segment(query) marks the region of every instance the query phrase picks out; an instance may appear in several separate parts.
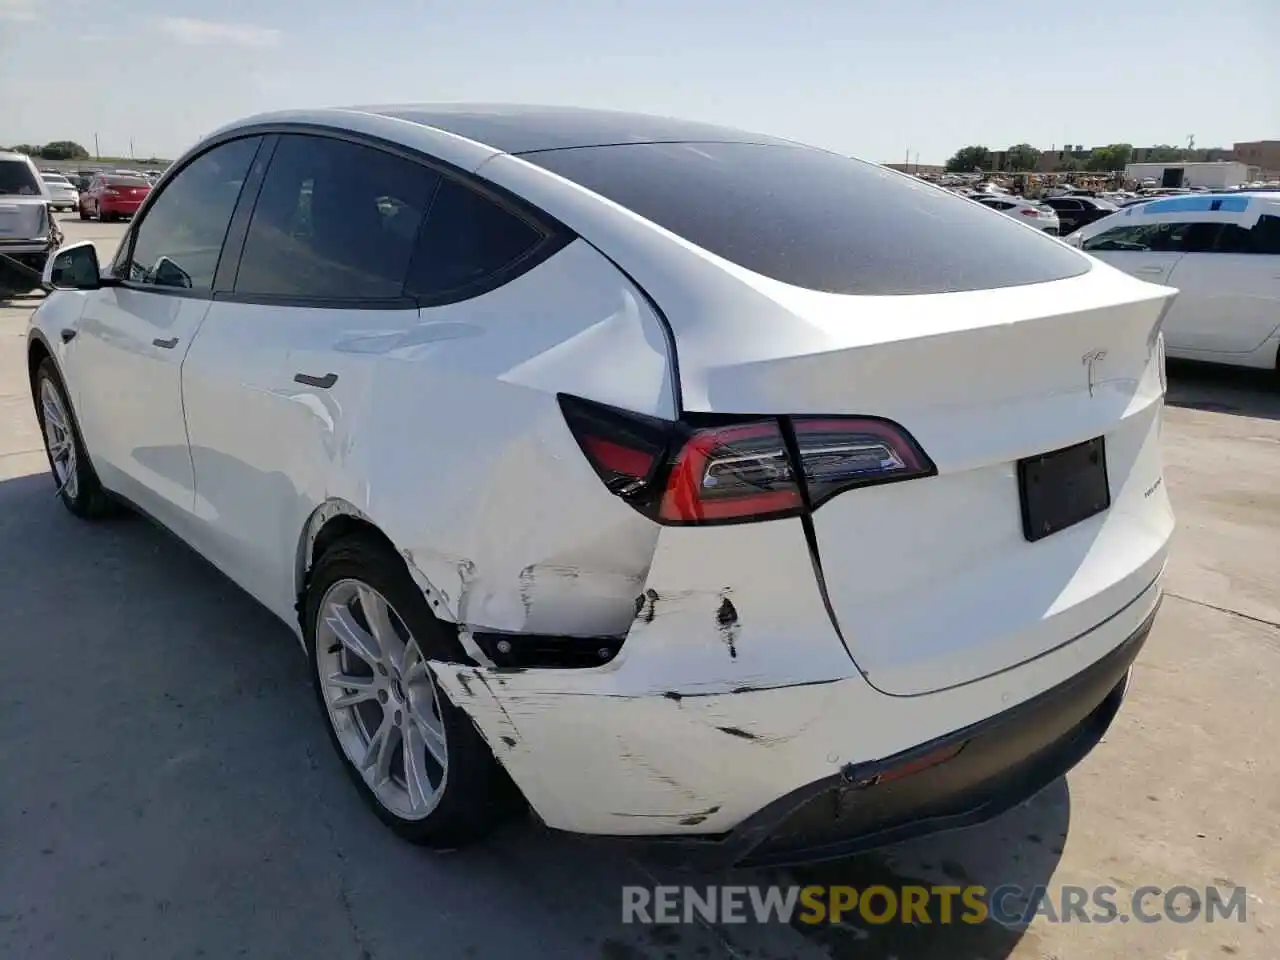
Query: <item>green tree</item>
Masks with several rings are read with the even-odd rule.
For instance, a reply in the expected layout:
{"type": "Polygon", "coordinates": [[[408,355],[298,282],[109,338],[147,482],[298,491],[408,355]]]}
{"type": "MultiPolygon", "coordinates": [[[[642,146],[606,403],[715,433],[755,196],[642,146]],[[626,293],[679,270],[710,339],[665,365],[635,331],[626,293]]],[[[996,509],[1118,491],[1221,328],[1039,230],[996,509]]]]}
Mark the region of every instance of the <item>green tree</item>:
{"type": "Polygon", "coordinates": [[[29,144],[17,144],[7,149],[13,152],[30,156],[38,156],[41,147],[29,144]]]}
{"type": "Polygon", "coordinates": [[[1118,143],[1094,149],[1086,161],[1086,168],[1091,171],[1098,172],[1110,172],[1123,170],[1126,164],[1130,161],[1133,151],[1132,145],[1125,143],[1118,143]]]}
{"type": "Polygon", "coordinates": [[[971,172],[976,169],[987,169],[990,162],[990,152],[986,146],[972,145],[961,148],[947,161],[945,168],[947,172],[971,172]]]}
{"type": "Polygon", "coordinates": [[[1154,146],[1150,151],[1146,159],[1150,162],[1174,162],[1184,160],[1184,151],[1178,147],[1166,144],[1154,146]]]}
{"type": "Polygon", "coordinates": [[[78,143],[71,141],[56,141],[44,145],[38,152],[41,157],[48,160],[72,160],[87,159],[89,155],[88,151],[78,143]]]}
{"type": "Polygon", "coordinates": [[[1021,143],[1010,147],[1006,153],[1006,170],[1021,172],[1033,171],[1037,168],[1041,152],[1029,144],[1021,143]]]}

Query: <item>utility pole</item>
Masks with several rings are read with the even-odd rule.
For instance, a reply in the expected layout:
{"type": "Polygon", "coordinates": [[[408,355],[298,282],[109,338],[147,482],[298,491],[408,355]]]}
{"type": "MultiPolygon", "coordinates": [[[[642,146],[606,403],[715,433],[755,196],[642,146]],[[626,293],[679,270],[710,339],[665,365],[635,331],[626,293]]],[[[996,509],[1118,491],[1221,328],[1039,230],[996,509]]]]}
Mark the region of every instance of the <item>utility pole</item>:
{"type": "Polygon", "coordinates": [[[94,155],[94,159],[96,160],[100,159],[101,155],[100,151],[98,134],[95,131],[94,136],[95,150],[94,155]]]}
{"type": "Polygon", "coordinates": [[[134,148],[134,142],[132,136],[130,139],[130,155],[131,159],[136,161],[136,156],[134,148]]]}
{"type": "Polygon", "coordinates": [[[909,173],[911,172],[910,169],[911,150],[909,146],[906,151],[904,166],[904,172],[909,173]]]}

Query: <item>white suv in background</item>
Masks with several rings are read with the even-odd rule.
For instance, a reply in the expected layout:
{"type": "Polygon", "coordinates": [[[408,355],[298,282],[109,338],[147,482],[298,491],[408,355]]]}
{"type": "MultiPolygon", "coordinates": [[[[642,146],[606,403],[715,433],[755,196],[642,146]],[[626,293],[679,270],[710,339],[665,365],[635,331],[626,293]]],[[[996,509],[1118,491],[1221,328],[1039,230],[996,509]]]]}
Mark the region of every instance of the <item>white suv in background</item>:
{"type": "Polygon", "coordinates": [[[1280,368],[1280,194],[1260,192],[1171,197],[1133,206],[1087,226],[1068,238],[1067,242],[1139,278],[1177,288],[1180,292],[1170,309],[1163,326],[1167,356],[1266,369],[1280,368]]]}

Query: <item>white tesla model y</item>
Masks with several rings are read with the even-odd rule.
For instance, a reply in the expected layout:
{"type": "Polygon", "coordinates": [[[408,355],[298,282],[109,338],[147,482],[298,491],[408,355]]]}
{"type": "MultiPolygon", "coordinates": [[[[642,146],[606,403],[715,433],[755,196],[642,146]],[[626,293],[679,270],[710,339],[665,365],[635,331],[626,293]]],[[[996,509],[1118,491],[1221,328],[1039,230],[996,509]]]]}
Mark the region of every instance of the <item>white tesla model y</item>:
{"type": "Polygon", "coordinates": [[[1175,291],[1136,280],[1028,227],[908,176],[801,144],[708,125],[613,112],[529,107],[413,105],[289,112],[255,117],[213,133],[165,173],[105,268],[86,243],[63,248],[46,268],[50,295],[30,322],[30,382],[62,501],[84,518],[127,503],[175,533],[298,632],[335,745],[358,788],[383,820],[413,841],[450,846],[481,835],[521,797],[548,826],[583,833],[683,841],[692,854],[758,865],[838,855],[925,831],[979,821],[1030,795],[1084,757],[1112,720],[1156,610],[1173,520],[1161,477],[1162,321],[1175,291]]]}

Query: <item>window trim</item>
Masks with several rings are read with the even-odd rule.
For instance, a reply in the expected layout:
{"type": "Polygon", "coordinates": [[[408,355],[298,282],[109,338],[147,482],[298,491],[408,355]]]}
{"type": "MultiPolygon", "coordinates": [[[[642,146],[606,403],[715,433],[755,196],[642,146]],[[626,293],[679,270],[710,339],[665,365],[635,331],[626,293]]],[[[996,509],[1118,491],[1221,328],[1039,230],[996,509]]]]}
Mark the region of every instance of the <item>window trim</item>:
{"type": "MultiPolygon", "coordinates": [[[[125,264],[132,261],[138,231],[145,222],[158,196],[163,194],[172,181],[196,161],[208,153],[228,143],[258,135],[230,136],[203,143],[172,165],[152,188],[133,217],[109,268],[110,275],[117,279],[121,288],[144,293],[154,293],[194,300],[214,300],[226,255],[232,226],[243,203],[246,191],[254,172],[254,167],[268,138],[261,137],[258,147],[250,161],[249,171],[243,183],[223,238],[210,290],[198,290],[139,283],[120,276],[117,271],[122,268],[122,256],[125,264]]],[[[105,180],[105,173],[97,176],[105,180]]]]}
{"type": "MultiPolygon", "coordinates": [[[[500,287],[535,268],[578,238],[568,227],[517,195],[472,173],[422,151],[369,134],[321,124],[268,122],[240,127],[208,142],[208,149],[232,139],[258,135],[271,140],[271,152],[253,192],[253,203],[246,203],[247,191],[242,189],[240,203],[246,206],[241,230],[235,231],[242,210],[237,206],[222,250],[222,260],[228,260],[229,284],[225,286],[221,259],[211,299],[220,302],[320,309],[400,310],[436,307],[470,300],[500,287]],[[490,276],[435,296],[411,296],[405,292],[409,279],[407,270],[400,298],[364,299],[307,297],[238,293],[234,289],[254,207],[280,138],[287,135],[310,136],[356,144],[395,156],[454,180],[522,220],[544,236],[532,249],[490,276]]],[[[416,255],[422,229],[430,219],[429,205],[413,244],[416,255]]]]}

